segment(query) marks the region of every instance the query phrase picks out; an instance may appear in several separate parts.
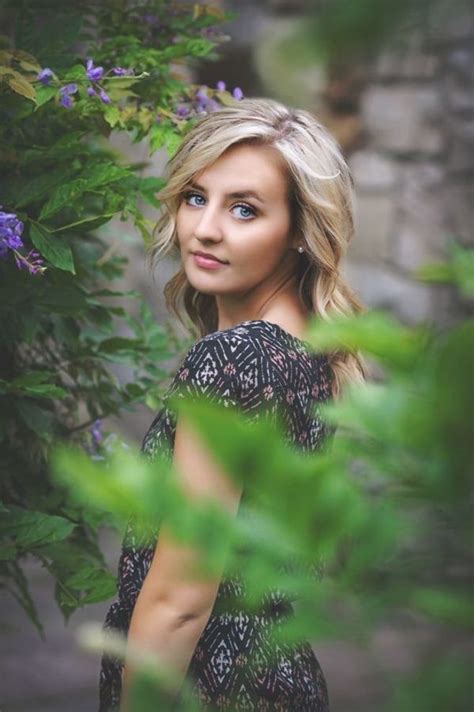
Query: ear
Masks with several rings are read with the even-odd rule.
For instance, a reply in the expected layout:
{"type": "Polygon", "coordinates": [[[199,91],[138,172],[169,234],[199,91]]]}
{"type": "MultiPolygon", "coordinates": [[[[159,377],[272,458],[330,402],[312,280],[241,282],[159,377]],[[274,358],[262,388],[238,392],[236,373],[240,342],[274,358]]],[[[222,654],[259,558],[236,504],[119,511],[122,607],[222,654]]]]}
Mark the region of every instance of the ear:
{"type": "Polygon", "coordinates": [[[298,246],[302,243],[302,241],[301,237],[298,232],[294,231],[292,231],[289,237],[289,248],[292,249],[297,250],[298,246]]]}

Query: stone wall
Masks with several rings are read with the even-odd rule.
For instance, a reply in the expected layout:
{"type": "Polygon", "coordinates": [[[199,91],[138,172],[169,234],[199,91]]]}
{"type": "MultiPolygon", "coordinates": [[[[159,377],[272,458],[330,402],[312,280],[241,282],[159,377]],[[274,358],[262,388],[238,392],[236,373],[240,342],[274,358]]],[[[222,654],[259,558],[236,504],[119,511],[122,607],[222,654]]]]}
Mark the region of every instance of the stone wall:
{"type": "Polygon", "coordinates": [[[369,307],[386,308],[406,323],[434,322],[440,326],[457,319],[469,310],[470,304],[450,286],[431,286],[416,278],[415,271],[426,263],[446,259],[452,238],[465,245],[472,244],[474,109],[474,39],[473,16],[457,3],[454,7],[433,4],[428,23],[395,40],[370,63],[355,65],[339,60],[338,64],[319,72],[302,61],[299,66],[291,54],[291,46],[296,47],[303,23],[295,12],[288,13],[287,4],[269,3],[276,9],[283,8],[274,23],[269,16],[259,35],[254,37],[253,61],[257,66],[264,84],[280,99],[313,111],[339,140],[353,172],[356,192],[356,235],[349,248],[343,269],[354,288],[369,307]],[[289,82],[282,77],[284,47],[287,51],[289,82]],[[300,89],[301,76],[306,84],[300,89]]]}
{"type": "Polygon", "coordinates": [[[361,103],[361,118],[367,134],[365,145],[349,157],[357,189],[357,234],[349,253],[348,271],[369,304],[387,306],[406,322],[433,321],[440,325],[450,321],[468,309],[468,304],[451,288],[430,287],[417,280],[412,273],[425,263],[445,259],[452,238],[465,245],[472,244],[472,192],[474,125],[474,88],[472,71],[474,52],[472,24],[467,16],[464,23],[454,22],[443,27],[443,32],[428,31],[413,38],[406,51],[393,50],[383,53],[370,71],[361,103]]]}

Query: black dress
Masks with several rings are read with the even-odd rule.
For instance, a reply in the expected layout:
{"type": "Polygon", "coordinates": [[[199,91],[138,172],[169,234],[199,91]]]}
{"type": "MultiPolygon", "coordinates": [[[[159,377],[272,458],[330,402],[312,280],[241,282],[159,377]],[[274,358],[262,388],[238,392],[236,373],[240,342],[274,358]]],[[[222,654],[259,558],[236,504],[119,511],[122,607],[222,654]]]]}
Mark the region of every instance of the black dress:
{"type": "MultiPolygon", "coordinates": [[[[320,418],[317,404],[330,398],[331,372],[325,355],[312,353],[307,343],[295,337],[278,325],[264,320],[248,320],[236,326],[208,334],[194,344],[181,364],[165,396],[165,406],[158,412],[143,441],[142,452],[152,460],[157,454],[172,459],[177,417],[166,404],[170,395],[208,394],[224,405],[237,405],[250,420],[282,412],[289,443],[306,452],[321,448],[332,431],[320,418]]],[[[327,687],[323,674],[309,641],[291,647],[273,643],[271,650],[265,635],[266,625],[294,612],[291,603],[276,591],[270,591],[262,601],[264,615],[252,615],[232,607],[232,599],[242,591],[243,581],[232,578],[221,581],[213,611],[192,656],[186,678],[191,683],[193,694],[205,710],[268,710],[308,712],[329,712],[327,687]],[[258,672],[245,663],[249,656],[258,656],[258,672]]],[[[127,634],[134,605],[152,560],[155,546],[141,546],[130,520],[125,533],[118,571],[118,599],[111,605],[103,627],[127,634]]],[[[120,704],[122,661],[104,654],[100,672],[100,712],[116,710],[120,704]]]]}

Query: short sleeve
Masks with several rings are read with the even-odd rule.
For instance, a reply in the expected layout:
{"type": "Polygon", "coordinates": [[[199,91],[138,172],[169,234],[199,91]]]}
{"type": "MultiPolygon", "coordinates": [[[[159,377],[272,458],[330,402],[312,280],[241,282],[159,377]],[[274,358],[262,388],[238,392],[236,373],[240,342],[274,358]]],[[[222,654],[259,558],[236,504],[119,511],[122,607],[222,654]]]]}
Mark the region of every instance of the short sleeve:
{"type": "Polygon", "coordinates": [[[244,336],[221,332],[215,335],[211,334],[198,341],[190,350],[176,373],[171,390],[174,397],[192,398],[196,396],[204,396],[212,402],[219,403],[225,407],[234,406],[245,415],[247,421],[253,422],[263,417],[273,417],[279,410],[280,393],[276,383],[271,383],[271,375],[265,367],[265,361],[253,342],[244,336]]]}

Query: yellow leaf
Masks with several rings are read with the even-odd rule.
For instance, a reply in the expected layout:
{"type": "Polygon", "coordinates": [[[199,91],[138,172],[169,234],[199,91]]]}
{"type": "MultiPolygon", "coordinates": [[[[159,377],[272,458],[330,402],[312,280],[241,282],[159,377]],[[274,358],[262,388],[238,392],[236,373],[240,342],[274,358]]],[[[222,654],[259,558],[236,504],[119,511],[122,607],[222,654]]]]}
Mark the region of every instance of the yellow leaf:
{"type": "Polygon", "coordinates": [[[1,50],[0,53],[0,64],[3,65],[9,65],[12,57],[12,53],[6,50],[1,50]]]}
{"type": "Polygon", "coordinates": [[[17,93],[31,100],[35,101],[36,97],[36,93],[35,89],[29,82],[19,75],[9,78],[8,82],[11,89],[17,93]]]}
{"type": "Polygon", "coordinates": [[[15,50],[13,54],[13,58],[21,65],[24,70],[38,72],[41,70],[41,67],[34,56],[22,50],[15,50]]]}

